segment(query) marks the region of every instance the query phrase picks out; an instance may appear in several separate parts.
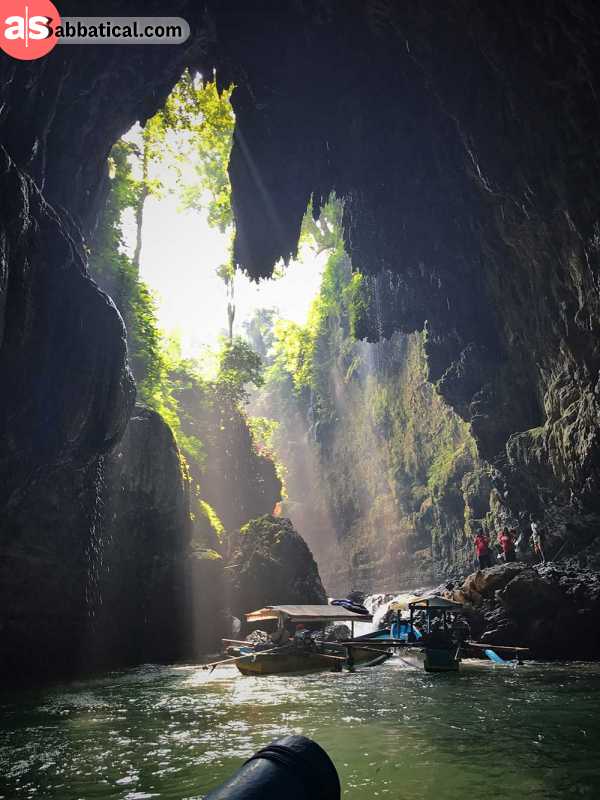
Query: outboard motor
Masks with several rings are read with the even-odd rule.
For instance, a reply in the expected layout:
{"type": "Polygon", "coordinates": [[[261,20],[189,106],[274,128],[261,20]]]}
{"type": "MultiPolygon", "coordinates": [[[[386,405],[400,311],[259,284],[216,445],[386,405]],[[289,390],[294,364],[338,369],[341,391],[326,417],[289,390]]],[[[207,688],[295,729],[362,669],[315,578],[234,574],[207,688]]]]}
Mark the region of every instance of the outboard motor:
{"type": "Polygon", "coordinates": [[[204,800],[289,800],[340,800],[341,792],[340,783],[336,769],[326,752],[315,742],[303,736],[290,735],[275,741],[252,756],[230,779],[207,795],[204,800]]]}

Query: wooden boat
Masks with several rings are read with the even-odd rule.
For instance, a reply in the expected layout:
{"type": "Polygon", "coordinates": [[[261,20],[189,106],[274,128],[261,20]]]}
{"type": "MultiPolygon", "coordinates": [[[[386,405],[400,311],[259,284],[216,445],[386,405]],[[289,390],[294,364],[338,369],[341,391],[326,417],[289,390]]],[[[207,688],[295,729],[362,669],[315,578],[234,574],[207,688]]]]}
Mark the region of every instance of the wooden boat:
{"type": "Polygon", "coordinates": [[[449,624],[448,615],[461,613],[463,605],[438,596],[427,598],[416,598],[393,609],[396,613],[396,621],[388,628],[352,640],[352,644],[364,642],[383,644],[391,648],[402,661],[415,668],[421,668],[428,672],[456,672],[459,668],[461,653],[461,644],[453,638],[449,624]],[[425,612],[425,626],[423,631],[414,624],[414,615],[419,611],[425,612]],[[401,613],[407,606],[411,616],[408,621],[402,619],[401,613]],[[434,629],[432,624],[434,619],[438,620],[438,628],[434,629]]]}
{"type": "MultiPolygon", "coordinates": [[[[236,660],[237,669],[244,675],[262,675],[295,672],[312,672],[326,670],[340,670],[345,667],[352,669],[354,665],[367,666],[378,664],[390,657],[391,653],[387,647],[373,647],[363,644],[344,644],[333,642],[324,642],[316,643],[312,641],[305,646],[300,643],[291,642],[278,649],[243,655],[236,660]]],[[[338,606],[320,605],[290,605],[286,606],[271,606],[246,614],[248,622],[276,621],[279,629],[288,624],[305,624],[315,627],[334,622],[372,621],[372,615],[359,615],[338,606]]]]}
{"type": "MultiPolygon", "coordinates": [[[[348,666],[348,657],[328,652],[304,652],[291,646],[286,652],[263,653],[259,652],[241,657],[236,663],[238,670],[245,675],[267,675],[297,672],[339,671],[348,666]]],[[[392,654],[384,651],[378,654],[353,646],[352,651],[353,666],[358,665],[362,667],[377,665],[388,659],[392,654]]]]}
{"type": "MultiPolygon", "coordinates": [[[[528,649],[516,646],[495,646],[483,643],[463,640],[453,632],[448,619],[449,614],[456,616],[462,613],[462,604],[440,597],[416,598],[392,608],[396,613],[396,621],[389,627],[356,638],[347,643],[387,644],[402,662],[412,667],[430,672],[457,672],[465,656],[475,655],[479,657],[479,665],[514,666],[520,664],[528,649]],[[419,611],[425,611],[425,623],[423,632],[414,623],[414,616],[419,611]],[[400,613],[407,608],[410,612],[410,620],[403,620],[400,613]],[[496,651],[508,656],[512,655],[515,660],[505,661],[496,651]],[[437,628],[431,623],[437,618],[437,628]]],[[[468,658],[469,668],[477,665],[477,659],[468,658]]]]}

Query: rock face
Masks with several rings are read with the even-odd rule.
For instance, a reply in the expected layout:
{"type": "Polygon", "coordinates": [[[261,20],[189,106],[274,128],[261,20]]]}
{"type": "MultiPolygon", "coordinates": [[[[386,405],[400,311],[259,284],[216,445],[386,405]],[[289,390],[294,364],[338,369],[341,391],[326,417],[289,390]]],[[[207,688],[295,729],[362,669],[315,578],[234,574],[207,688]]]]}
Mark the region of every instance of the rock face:
{"type": "Polygon", "coordinates": [[[471,624],[473,636],[492,646],[510,644],[530,647],[534,657],[555,659],[596,658],[600,656],[600,574],[559,567],[553,564],[534,566],[515,563],[501,565],[472,574],[449,596],[467,604],[466,608],[471,624]]]}
{"type": "Polygon", "coordinates": [[[213,551],[194,547],[195,527],[203,523],[199,517],[192,525],[189,508],[188,486],[171,430],[155,412],[137,407],[116,450],[84,469],[60,470],[31,484],[18,507],[4,518],[4,538],[0,552],[0,629],[2,636],[1,676],[6,679],[33,680],[149,661],[165,661],[213,650],[219,637],[224,634],[222,559],[213,551]]]}
{"type": "Polygon", "coordinates": [[[282,485],[272,459],[256,450],[246,415],[237,406],[214,389],[201,384],[182,389],[177,395],[182,417],[181,427],[184,434],[201,442],[204,456],[201,464],[190,460],[189,466],[192,478],[201,486],[202,496],[216,511],[226,530],[233,533],[250,520],[273,511],[275,505],[281,498],[282,485]]]}
{"type": "MultiPolygon", "coordinates": [[[[131,82],[110,79],[131,69],[132,61],[98,52],[77,65],[53,53],[42,64],[2,58],[0,81],[0,382],[0,614],[1,647],[0,674],[6,680],[42,680],[49,676],[72,674],[101,662],[106,652],[95,640],[102,589],[105,548],[112,535],[101,519],[107,455],[124,435],[135,402],[135,390],[128,366],[124,325],[113,303],[88,277],[82,230],[90,230],[103,195],[108,149],[143,109],[152,114],[181,70],[164,56],[137,53],[138,65],[154,62],[161,74],[151,90],[142,69],[133,95],[131,82]],[[123,104],[114,97],[124,90],[123,104]]],[[[116,658],[130,658],[123,636],[111,651],[116,658]]],[[[164,654],[172,653],[171,640],[165,641],[164,654]]],[[[170,481],[181,479],[180,467],[170,481]]],[[[68,2],[60,11],[69,14],[68,2]]]]}
{"type": "Polygon", "coordinates": [[[0,677],[7,681],[39,681],[50,676],[76,673],[83,668],[85,644],[91,620],[94,571],[92,564],[92,543],[98,514],[102,464],[98,461],[86,468],[55,470],[28,483],[20,495],[20,502],[2,515],[2,539],[0,545],[0,630],[1,642],[0,677]]]}
{"type": "Polygon", "coordinates": [[[446,404],[428,380],[424,334],[394,334],[389,341],[373,343],[354,341],[350,325],[357,311],[350,263],[340,243],[332,252],[324,269],[321,292],[315,307],[319,322],[304,331],[311,344],[302,361],[310,363],[309,376],[298,391],[297,378],[277,361],[277,379],[269,382],[255,398],[251,412],[280,422],[272,441],[280,462],[286,465],[286,495],[283,510],[307,541],[319,563],[320,572],[328,592],[342,597],[351,589],[393,591],[404,585],[435,583],[436,576],[466,572],[473,565],[472,527],[488,515],[492,490],[491,467],[480,460],[469,427],[446,404]]]}
{"type": "Polygon", "coordinates": [[[187,574],[191,529],[187,488],[181,466],[179,452],[170,429],[156,412],[136,407],[122,440],[105,462],[103,491],[96,535],[98,554],[96,600],[91,637],[97,651],[93,660],[104,665],[137,663],[174,659],[182,655],[186,622],[187,574]]]}
{"type": "Polygon", "coordinates": [[[323,604],[328,601],[320,579],[317,565],[307,545],[295,530],[288,519],[266,515],[249,523],[240,530],[239,543],[231,556],[230,577],[231,607],[234,614],[241,618],[244,613],[267,605],[298,604],[323,604]]]}
{"type": "Polygon", "coordinates": [[[567,1],[533,9],[511,0],[498,12],[489,4],[450,2],[441,13],[437,2],[387,3],[371,0],[361,3],[270,4],[268,22],[248,8],[230,1],[212,9],[222,50],[235,55],[219,75],[224,82],[234,75],[239,88],[233,96],[238,132],[230,167],[237,224],[236,256],[253,276],[268,274],[275,260],[294,251],[301,217],[311,193],[316,208],[332,189],[345,199],[346,242],[354,267],[370,275],[374,312],[361,333],[372,340],[421,328],[427,319],[430,376],[448,402],[470,423],[482,457],[494,463],[503,518],[516,517],[523,508],[542,516],[558,541],[565,539],[568,524],[590,533],[598,529],[599,465],[598,337],[600,300],[597,285],[599,164],[589,143],[597,138],[600,122],[595,96],[598,77],[596,53],[597,7],[590,1],[578,4],[576,15],[567,1]],[[272,41],[278,41],[278,70],[272,74],[272,41]],[[242,44],[235,35],[242,28],[246,33],[242,44]]]}
{"type": "Polygon", "coordinates": [[[0,245],[0,372],[3,388],[0,401],[0,509],[10,509],[19,503],[19,492],[32,480],[64,465],[83,467],[110,449],[123,434],[136,394],[126,360],[125,331],[120,317],[109,297],[99,291],[86,274],[85,264],[71,225],[46,204],[33,182],[18,170],[4,149],[0,149],[1,216],[0,245]]]}

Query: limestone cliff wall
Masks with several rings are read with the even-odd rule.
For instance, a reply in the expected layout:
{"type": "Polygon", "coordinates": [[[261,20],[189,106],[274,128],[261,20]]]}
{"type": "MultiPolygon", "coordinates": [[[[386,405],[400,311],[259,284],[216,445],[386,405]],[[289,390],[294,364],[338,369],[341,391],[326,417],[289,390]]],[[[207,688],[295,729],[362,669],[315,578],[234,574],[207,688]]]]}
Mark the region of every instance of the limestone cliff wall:
{"type": "Polygon", "coordinates": [[[282,508],[314,551],[325,586],[331,594],[346,594],[350,589],[392,591],[407,585],[428,584],[440,577],[470,569],[473,562],[472,531],[475,524],[486,524],[492,492],[491,468],[480,460],[468,426],[447,406],[428,381],[423,337],[397,334],[389,341],[373,344],[347,339],[339,319],[331,318],[316,345],[322,367],[309,401],[284,382],[269,386],[254,400],[256,412],[277,419],[279,426],[273,442],[278,458],[285,466],[286,498],[282,508]]]}

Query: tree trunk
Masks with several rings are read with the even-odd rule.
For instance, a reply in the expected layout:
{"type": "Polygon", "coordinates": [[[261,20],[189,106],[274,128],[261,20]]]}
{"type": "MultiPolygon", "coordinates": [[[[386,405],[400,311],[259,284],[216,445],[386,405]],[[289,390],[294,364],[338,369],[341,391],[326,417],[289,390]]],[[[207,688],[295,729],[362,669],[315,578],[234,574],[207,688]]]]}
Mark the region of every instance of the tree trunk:
{"type": "Polygon", "coordinates": [[[148,182],[148,158],[146,141],[143,144],[142,167],[142,176],[140,193],[135,211],[136,243],[132,261],[135,268],[136,274],[139,278],[142,243],[143,216],[145,203],[149,193],[148,182]]]}

